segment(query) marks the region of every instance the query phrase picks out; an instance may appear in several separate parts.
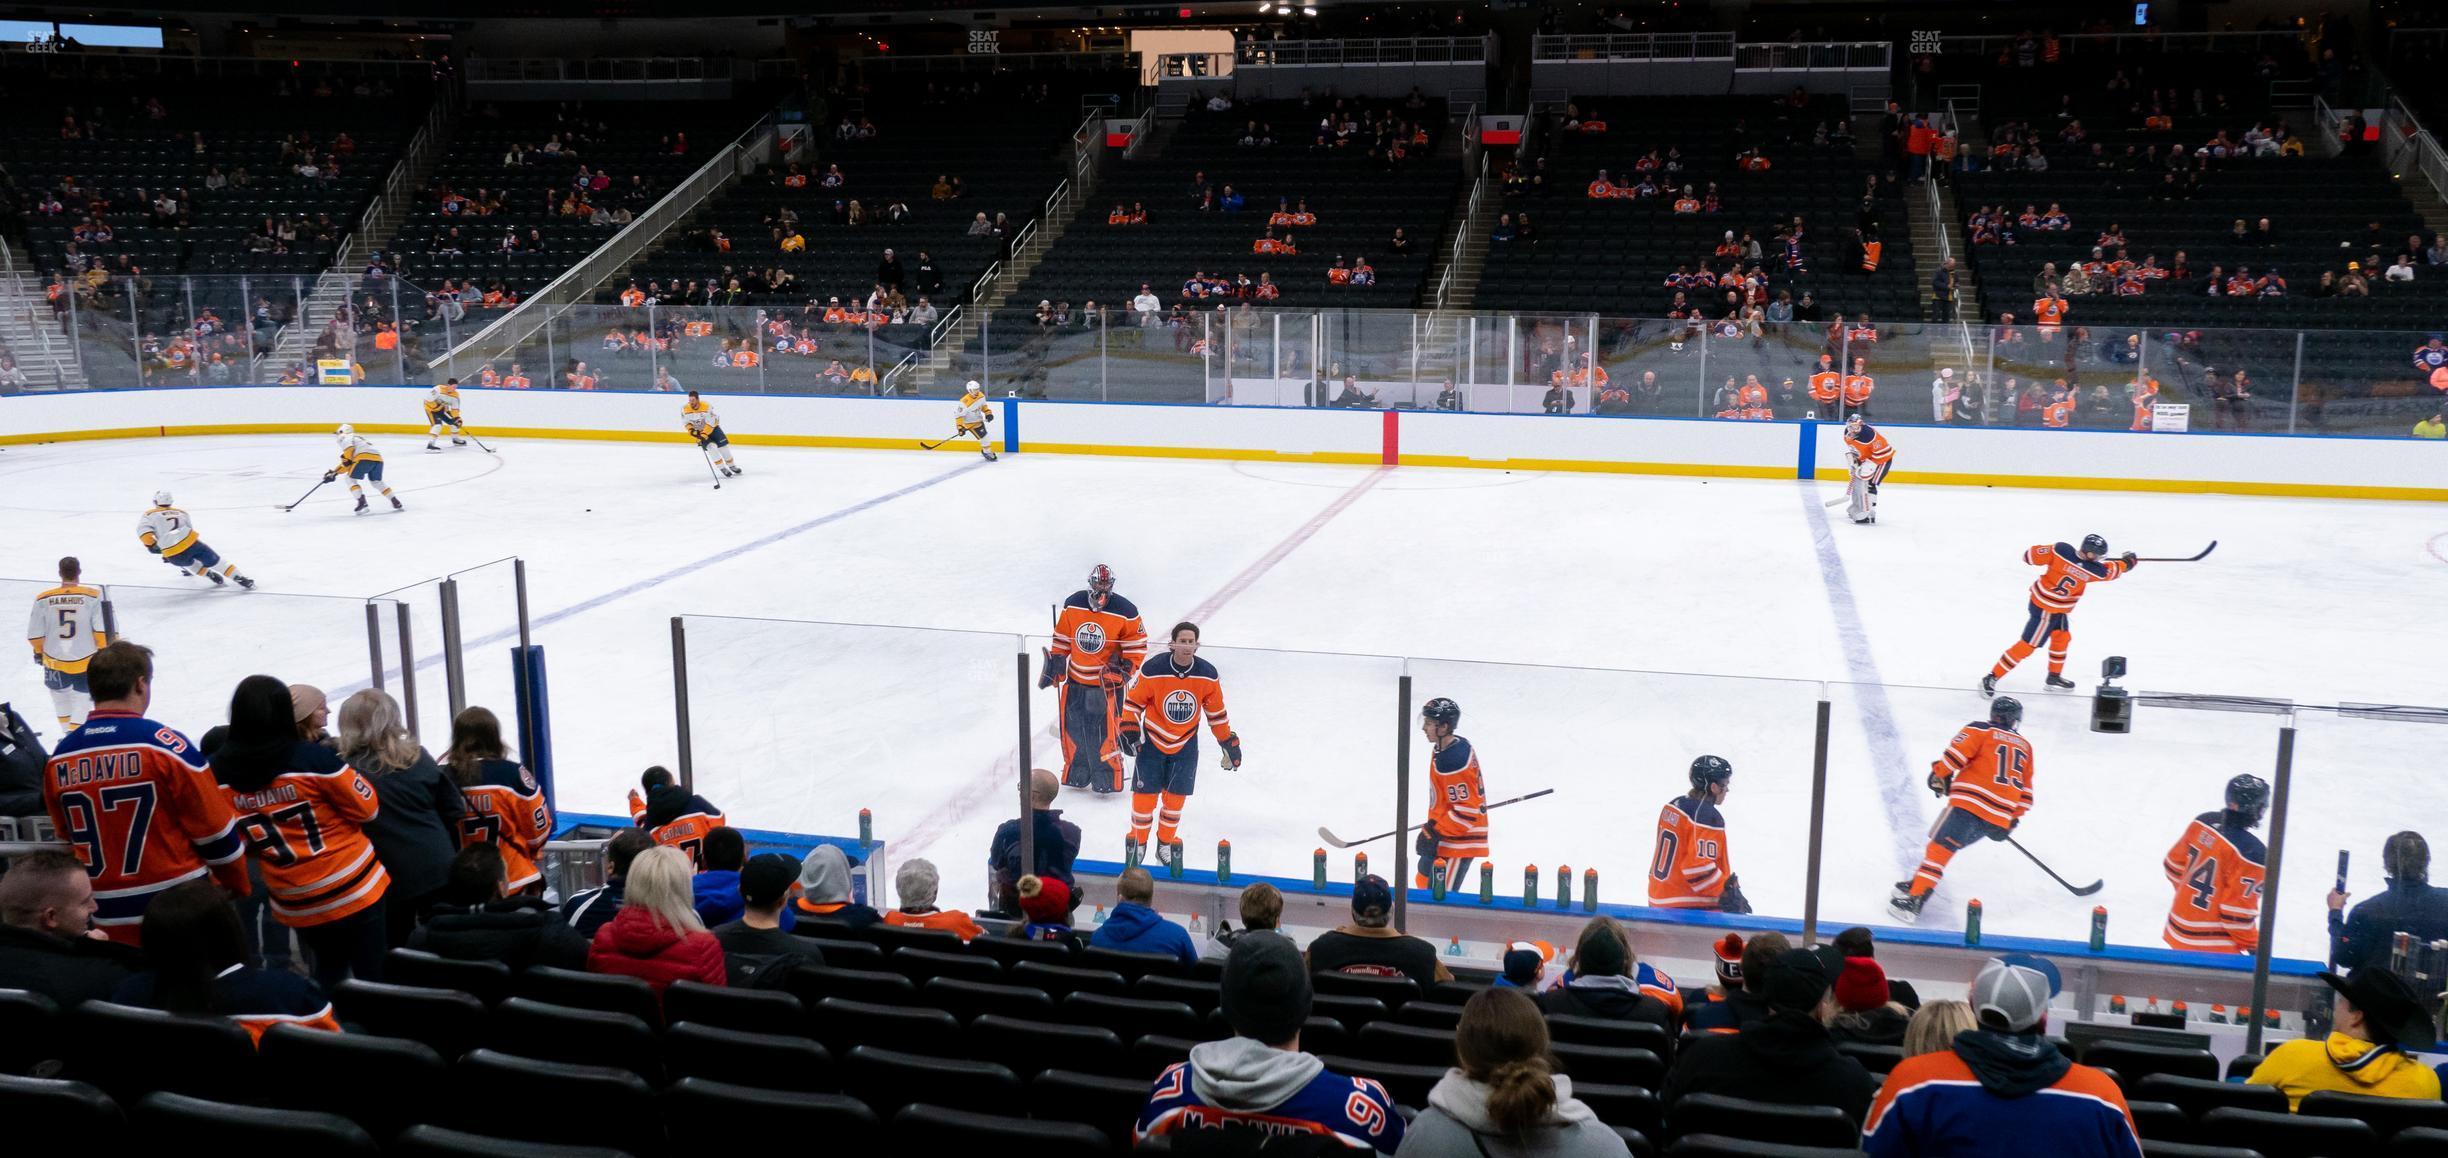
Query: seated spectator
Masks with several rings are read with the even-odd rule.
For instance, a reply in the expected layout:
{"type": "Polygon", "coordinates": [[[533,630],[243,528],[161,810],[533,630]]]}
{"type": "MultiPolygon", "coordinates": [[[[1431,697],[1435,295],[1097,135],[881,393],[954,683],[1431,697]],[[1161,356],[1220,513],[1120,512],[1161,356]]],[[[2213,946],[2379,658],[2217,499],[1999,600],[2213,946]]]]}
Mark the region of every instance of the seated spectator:
{"type": "Polygon", "coordinates": [[[693,908],[709,928],[737,919],[742,909],[739,874],[747,859],[746,839],[738,830],[723,825],[707,833],[698,852],[699,868],[692,880],[693,908]]]}
{"type": "Polygon", "coordinates": [[[1062,811],[1052,807],[1061,789],[1060,777],[1048,769],[1035,769],[1031,771],[1030,792],[1033,864],[1020,865],[1020,819],[1006,820],[997,829],[990,846],[989,869],[993,876],[997,909],[1009,914],[1019,909],[1012,895],[1018,881],[1026,875],[1046,876],[1061,881],[1068,888],[1073,880],[1072,865],[1082,844],[1079,826],[1062,818],[1062,811]]]}
{"type": "Polygon", "coordinates": [[[802,862],[800,881],[801,896],[792,904],[800,920],[825,920],[857,928],[879,923],[883,916],[872,907],[852,901],[852,881],[847,856],[840,847],[830,844],[819,844],[810,851],[802,862]]]}
{"type": "Polygon", "coordinates": [[[107,999],[144,961],[135,948],[112,942],[91,924],[97,906],[86,867],[71,854],[43,848],[16,858],[5,875],[0,875],[0,989],[21,989],[45,995],[65,1009],[89,1000],[107,999]]]}
{"type": "Polygon", "coordinates": [[[1378,395],[1363,388],[1355,376],[1347,374],[1340,384],[1338,392],[1332,400],[1332,406],[1346,408],[1375,408],[1379,403],[1378,395]]]}
{"type": "Polygon", "coordinates": [[[1907,1057],[1950,1050],[1957,1035],[1976,1027],[1977,1023],[1971,1008],[1966,1002],[1955,1000],[1940,1000],[1925,1004],[1916,1011],[1908,1024],[1902,1046],[1907,1057]]]}
{"type": "Polygon", "coordinates": [[[1510,943],[1500,959],[1500,972],[1491,980],[1491,987],[1519,989],[1527,993],[1536,993],[1544,987],[1545,981],[1547,952],[1537,943],[1515,941],[1510,943]]]}
{"type": "Polygon", "coordinates": [[[1185,929],[1165,919],[1152,906],[1156,887],[1151,873],[1143,867],[1134,866],[1123,871],[1117,883],[1117,903],[1102,925],[1095,930],[1089,942],[1090,946],[1128,952],[1154,953],[1172,956],[1186,965],[1196,962],[1198,954],[1185,929]]]}
{"type": "Polygon", "coordinates": [[[1867,1113],[1877,1082],[1858,1060],[1839,1053],[1827,1027],[1839,1011],[1833,985],[1845,966],[1832,946],[1803,950],[1787,950],[1767,967],[1763,994],[1771,1013],[1732,1035],[1705,1036],[1694,1041],[1678,1055],[1660,1098],[1668,1105],[1691,1093],[1711,1093],[1785,1105],[1831,1105],[1858,1121],[1867,1113]]]}
{"type": "Polygon", "coordinates": [[[740,917],[710,930],[723,953],[728,984],[735,987],[765,988],[780,980],[773,967],[825,963],[820,950],[810,938],[791,935],[790,901],[799,881],[802,866],[784,853],[764,853],[750,859],[740,873],[740,889],[743,905],[740,917]]]}
{"type": "Polygon", "coordinates": [[[624,904],[627,873],[638,855],[657,846],[643,829],[627,829],[615,834],[605,846],[607,883],[594,889],[578,893],[564,900],[558,910],[565,922],[582,936],[591,940],[597,931],[614,919],[624,904]]]}
{"type": "Polygon", "coordinates": [[[1487,1140],[1498,1139],[1504,1153],[1592,1158],[1630,1154],[1626,1141],[1571,1095],[1571,1079],[1552,1072],[1547,1025],[1535,1004],[1517,992],[1494,988],[1474,995],[1464,1004],[1454,1042],[1460,1066],[1449,1069],[1427,1096],[1428,1107],[1407,1126],[1400,1153],[1425,1158],[1482,1158],[1491,1153],[1487,1140]]]}
{"type": "Polygon", "coordinates": [[[895,872],[895,889],[901,903],[899,908],[884,914],[883,921],[893,926],[927,929],[954,933],[964,942],[973,940],[984,932],[966,912],[937,908],[940,881],[939,872],[932,862],[923,858],[915,858],[903,863],[895,872]]]}
{"type": "Polygon", "coordinates": [[[1575,1016],[1648,1022],[1662,1026],[1674,1026],[1682,999],[1670,981],[1637,963],[1622,925],[1610,917],[1598,917],[1585,924],[1578,938],[1563,984],[1541,993],[1538,1001],[1548,1016],[1575,1016]]]}
{"type": "Polygon", "coordinates": [[[1031,875],[1021,877],[1015,889],[1017,906],[1023,919],[1014,934],[1021,939],[1048,941],[1076,945],[1082,943],[1069,924],[1073,903],[1071,890],[1059,878],[1031,875]]]}
{"type": "Polygon", "coordinates": [[[646,830],[657,843],[681,848],[697,863],[703,840],[712,829],[724,824],[722,811],[680,785],[675,776],[666,768],[654,765],[641,774],[643,797],[634,789],[628,793],[629,812],[633,822],[646,830]]]}
{"type": "Polygon", "coordinates": [[[1239,1123],[1271,1135],[1309,1135],[1338,1142],[1345,1147],[1393,1154],[1403,1141],[1404,1123],[1382,1086],[1328,1071],[1315,1056],[1300,1051],[1300,1033],[1314,1003],[1309,976],[1297,948],[1286,938],[1245,936],[1234,945],[1223,969],[1220,1008],[1235,1037],[1193,1045],[1188,1060],[1170,1065],[1156,1080],[1134,1128],[1134,1143],[1187,1130],[1224,1129],[1239,1123]]]}
{"type": "Polygon", "coordinates": [[[1874,958],[1843,958],[1842,970],[1835,982],[1832,993],[1840,1010],[1828,1025],[1835,1040],[1883,1045],[1901,1044],[1912,1011],[1892,999],[1887,976],[1874,958]]]}
{"type": "Polygon", "coordinates": [[[1228,956],[1231,946],[1253,931],[1281,936],[1279,928],[1283,905],[1283,895],[1274,885],[1261,881],[1247,886],[1240,895],[1237,903],[1242,925],[1237,931],[1228,922],[1219,921],[1215,934],[1202,946],[1201,955],[1203,959],[1222,960],[1228,956]]]}
{"type": "Polygon", "coordinates": [[[1769,1013],[1765,996],[1766,978],[1776,959],[1791,949],[1790,941],[1778,932],[1764,932],[1752,936],[1740,946],[1740,963],[1735,972],[1740,987],[1727,987],[1724,1000],[1692,1005],[1686,1012],[1686,1027],[1689,1031],[1725,1034],[1737,1032],[1745,1026],[1765,1020],[1769,1013]]]}
{"type": "Polygon", "coordinates": [[[2058,986],[2056,968],[2042,958],[2016,955],[1989,960],[1973,982],[1969,1001],[1978,1025],[1955,1036],[1950,1049],[1907,1057],[1889,1073],[1872,1105],[1864,1130],[1863,1149],[1877,1158],[1962,1158],[2027,1155],[2054,1158],[2139,1158],[2142,1150],[2122,1090],[2102,1071],[2070,1062],[2046,1036],[2047,1011],[2058,986]]]}
{"type": "Polygon", "coordinates": [[[2323,1090],[2370,1096],[2440,1101],[2440,1076],[2405,1050],[2428,1047],[2436,1038],[2436,1029],[2412,986],[2384,965],[2364,964],[2343,975],[2322,972],[2319,978],[2334,991],[2332,1030],[2324,1042],[2305,1038],[2278,1044],[2250,1076],[2249,1083],[2277,1087],[2297,1110],[2308,1093],[2323,1090]]]}
{"type": "Polygon", "coordinates": [[[406,944],[416,921],[438,898],[449,877],[465,807],[459,788],[402,725],[398,704],[385,691],[361,689],[344,701],[339,712],[339,754],[374,786],[380,811],[362,827],[391,878],[394,900],[386,905],[387,942],[392,945],[406,944]]]}
{"type": "MultiPolygon", "coordinates": [[[[1727,1001],[1730,994],[1740,993],[1743,981],[1742,962],[1745,944],[1740,934],[1730,932],[1713,943],[1714,963],[1712,984],[1696,996],[1687,998],[1685,1018],[1688,1032],[1696,1028],[1688,1025],[1708,1007],[1727,1001]]],[[[1736,1023],[1729,1021],[1720,1032],[1731,1032],[1736,1023]]]]}
{"type": "Polygon", "coordinates": [[[421,925],[406,939],[406,946],[455,960],[504,962],[515,972],[538,964],[574,970],[587,968],[588,942],[539,899],[510,893],[505,862],[496,846],[480,842],[461,848],[449,865],[447,883],[421,925]]]}
{"type": "Polygon", "coordinates": [[[39,736],[21,715],[5,702],[0,702],[0,818],[48,815],[43,798],[42,782],[48,754],[39,736]]]}
{"type": "Polygon", "coordinates": [[[1316,937],[1304,956],[1312,969],[1322,972],[1339,972],[1381,977],[1408,976],[1424,990],[1439,982],[1452,979],[1430,941],[1401,933],[1389,927],[1393,893],[1384,878],[1372,874],[1354,884],[1351,904],[1352,922],[1316,937]]]}
{"type": "MultiPolygon", "coordinates": [[[[1872,931],[1868,927],[1854,926],[1841,931],[1832,942],[1846,959],[1875,957],[1875,945],[1872,931]]],[[[1918,994],[1909,981],[1890,977],[1887,982],[1892,1000],[1911,1009],[1917,1009],[1921,1004],[1918,994]]]]}
{"type": "Polygon", "coordinates": [[[253,964],[237,909],[218,885],[207,879],[194,879],[161,892],[152,899],[142,920],[144,970],[124,979],[110,995],[111,1002],[190,1016],[219,1016],[234,1022],[256,1039],[275,1025],[296,1024],[336,1032],[342,1030],[324,993],[313,981],[291,971],[267,969],[253,964]]]}
{"type": "Polygon", "coordinates": [[[728,984],[723,950],[698,918],[691,904],[691,866],[685,854],[674,848],[658,846],[639,853],[628,869],[624,898],[617,914],[593,936],[587,956],[587,971],[641,978],[659,995],[674,981],[687,979],[718,986],[728,984]]]}

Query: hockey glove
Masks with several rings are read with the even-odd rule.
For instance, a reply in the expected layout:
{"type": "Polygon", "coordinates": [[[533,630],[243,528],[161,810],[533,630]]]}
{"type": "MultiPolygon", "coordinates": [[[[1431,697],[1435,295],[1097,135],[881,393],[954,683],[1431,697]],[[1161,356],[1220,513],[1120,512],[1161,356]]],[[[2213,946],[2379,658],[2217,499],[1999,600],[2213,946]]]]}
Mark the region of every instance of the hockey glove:
{"type": "Polygon", "coordinates": [[[2138,558],[2135,552],[2128,551],[2122,555],[2122,561],[2129,570],[2135,568],[2138,564],[2138,558]]]}
{"type": "Polygon", "coordinates": [[[1415,853],[1418,859],[1418,871],[1424,875],[1426,871],[1439,857],[1440,838],[1432,826],[1422,826],[1415,841],[1415,853]]]}
{"type": "Polygon", "coordinates": [[[322,483],[328,484],[334,481],[337,476],[337,471],[326,471],[322,477],[322,483]]]}
{"type": "Polygon", "coordinates": [[[1748,914],[1753,911],[1752,906],[1740,889],[1738,879],[1730,878],[1720,896],[1719,908],[1721,912],[1736,914],[1748,914]]]}
{"type": "Polygon", "coordinates": [[[1942,798],[1949,794],[1949,780],[1936,771],[1932,771],[1927,778],[1927,785],[1933,794],[1942,798]]]}
{"type": "Polygon", "coordinates": [[[1990,836],[1992,840],[2002,842],[2008,840],[2020,822],[2020,816],[2010,821],[2004,829],[1993,829],[1990,836]]]}
{"type": "Polygon", "coordinates": [[[1237,734],[1229,734],[1219,742],[1225,757],[1223,767],[1227,770],[1237,769],[1243,763],[1242,747],[1237,734]]]}
{"type": "Polygon", "coordinates": [[[1041,649],[1043,660],[1037,685],[1040,689],[1051,688],[1059,677],[1056,661],[1049,650],[1041,649]]]}
{"type": "Polygon", "coordinates": [[[1125,720],[1117,736],[1118,746],[1123,755],[1135,758],[1140,752],[1143,742],[1143,732],[1136,720],[1125,720]]]}
{"type": "Polygon", "coordinates": [[[146,547],[147,551],[158,556],[162,554],[162,550],[158,545],[148,544],[146,547]]]}

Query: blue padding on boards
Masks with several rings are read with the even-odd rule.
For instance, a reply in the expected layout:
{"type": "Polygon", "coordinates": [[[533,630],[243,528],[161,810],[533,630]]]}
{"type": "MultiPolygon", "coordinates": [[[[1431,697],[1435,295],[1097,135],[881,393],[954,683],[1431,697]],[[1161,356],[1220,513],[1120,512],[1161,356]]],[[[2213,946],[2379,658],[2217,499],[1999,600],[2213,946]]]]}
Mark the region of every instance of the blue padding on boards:
{"type": "Polygon", "coordinates": [[[550,735],[547,668],[542,645],[511,648],[516,704],[519,753],[541,788],[548,806],[557,812],[550,735]]]}
{"type": "Polygon", "coordinates": [[[1020,407],[1017,399],[1008,397],[1002,401],[1002,406],[1004,422],[1003,453],[1016,453],[1020,450],[1019,425],[1018,412],[1020,407]]]}
{"type": "Polygon", "coordinates": [[[1816,438],[1815,433],[1818,422],[1805,419],[1798,424],[1799,444],[1797,455],[1797,478],[1803,481],[1809,481],[1815,478],[1816,438]]]}

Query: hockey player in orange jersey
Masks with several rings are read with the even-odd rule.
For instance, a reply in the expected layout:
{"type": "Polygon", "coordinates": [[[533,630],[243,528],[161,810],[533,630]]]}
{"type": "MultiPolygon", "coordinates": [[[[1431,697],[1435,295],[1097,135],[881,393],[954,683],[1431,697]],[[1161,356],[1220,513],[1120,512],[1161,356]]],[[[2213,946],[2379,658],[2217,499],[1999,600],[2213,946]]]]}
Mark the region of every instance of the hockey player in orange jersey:
{"type": "Polygon", "coordinates": [[[1441,859],[1447,864],[1447,882],[1463,882],[1474,859],[1487,857],[1489,834],[1483,776],[1470,741],[1455,734],[1460,715],[1457,702],[1441,697],[1429,700],[1422,708],[1422,732],[1431,746],[1429,820],[1420,828],[1416,843],[1415,887],[1430,888],[1429,868],[1441,859]]]}
{"type": "Polygon", "coordinates": [[[1238,769],[1242,761],[1241,742],[1229,724],[1216,667],[1197,656],[1201,629],[1186,620],[1171,628],[1167,649],[1147,659],[1124,695],[1119,745],[1124,755],[1135,758],[1130,846],[1145,849],[1153,819],[1158,863],[1171,865],[1178,842],[1178,826],[1186,798],[1195,791],[1199,728],[1202,718],[1222,749],[1224,770],[1238,769]]]}
{"type": "Polygon", "coordinates": [[[1892,446],[1879,431],[1869,425],[1859,412],[1847,417],[1842,438],[1848,453],[1848,517],[1856,524],[1873,524],[1879,487],[1891,468],[1895,457],[1892,446]]]}
{"type": "Polygon", "coordinates": [[[1038,683],[1040,689],[1062,684],[1057,706],[1058,731],[1064,749],[1063,782],[1068,787],[1087,787],[1100,796],[1121,791],[1123,784],[1122,754],[1119,747],[1120,691],[1145,657],[1146,641],[1141,615],[1130,601],[1114,593],[1115,575],[1109,566],[1099,563],[1090,572],[1087,588],[1071,594],[1060,610],[1038,683]]]}
{"type": "Polygon", "coordinates": [[[1988,720],[1967,724],[1956,736],[1926,779],[1929,789],[1946,800],[1946,808],[1932,829],[1922,862],[1910,880],[1897,883],[1889,911],[1900,920],[1915,923],[1954,855],[1977,840],[2006,840],[2034,802],[2032,787],[2036,766],[2030,743],[2016,731],[2024,713],[2021,703],[2010,696],[1993,699],[1988,720]]]}
{"type": "Polygon", "coordinates": [[[2259,943],[2259,921],[2267,855],[2262,841],[2249,830],[2259,825],[2269,804],[2270,785],[2252,774],[2239,774],[2227,782],[2223,810],[2203,813],[2192,821],[2163,861],[2163,870],[2175,890],[2162,939],[2172,948],[2231,954],[2253,952],[2259,943]]]}
{"type": "Polygon", "coordinates": [[[1719,806],[1728,796],[1733,772],[1729,762],[1715,755],[1697,757],[1689,768],[1690,792],[1669,802],[1661,812],[1648,884],[1651,907],[1713,910],[1738,914],[1752,911],[1731,866],[1730,847],[1719,806]]]}
{"type": "Polygon", "coordinates": [[[2137,557],[2130,551],[2117,558],[2108,558],[2109,543],[2101,534],[2087,534],[2079,549],[2062,542],[2036,545],[2026,550],[2024,562],[2045,568],[2030,590],[2029,618],[2020,638],[2008,648],[1980,683],[1983,694],[1994,695],[1997,682],[2045,642],[2049,649],[2048,688],[2071,689],[2077,685],[2062,675],[2070,642],[2070,612],[2090,583],[2116,580],[2137,567],[2137,557]]]}

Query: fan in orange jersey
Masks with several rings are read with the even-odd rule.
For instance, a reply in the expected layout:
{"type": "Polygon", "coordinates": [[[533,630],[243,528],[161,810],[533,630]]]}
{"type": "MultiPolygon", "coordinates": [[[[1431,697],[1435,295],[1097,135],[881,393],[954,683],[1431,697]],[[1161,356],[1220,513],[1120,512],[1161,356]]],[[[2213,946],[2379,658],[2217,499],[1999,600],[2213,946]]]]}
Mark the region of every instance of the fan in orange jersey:
{"type": "Polygon", "coordinates": [[[1202,717],[1223,751],[1222,767],[1229,771],[1242,765],[1242,747],[1228,720],[1217,670],[1209,661],[1197,658],[1201,629],[1187,620],[1172,627],[1167,651],[1148,658],[1125,693],[1119,743],[1123,754],[1135,757],[1130,845],[1145,848],[1152,816],[1156,821],[1157,861],[1168,866],[1174,862],[1181,809],[1196,787],[1198,727],[1202,717]]]}
{"type": "Polygon", "coordinates": [[[1977,840],[2005,840],[2032,806],[2035,763],[2030,742],[2016,732],[2024,711],[2013,697],[1999,697],[1991,702],[1989,720],[1967,724],[1956,736],[1940,760],[1933,763],[1927,786],[1948,802],[1927,843],[1923,861],[1909,881],[1898,882],[1889,910],[1899,919],[1915,923],[1954,855],[1977,840]]]}
{"type": "Polygon", "coordinates": [[[242,858],[246,847],[235,816],[192,743],[180,733],[146,718],[154,679],[150,649],[123,640],[99,649],[85,668],[94,703],[84,722],[62,739],[47,763],[42,788],[49,820],[89,872],[97,906],[93,922],[111,941],[140,945],[140,923],[151,900],[173,886],[211,874],[231,895],[246,896],[251,888],[242,858]]]}
{"type": "Polygon", "coordinates": [[[1854,361],[1852,371],[1843,377],[1841,387],[1842,400],[1847,414],[1866,414],[1876,386],[1875,379],[1866,371],[1866,359],[1856,357],[1854,361]]]}
{"type": "Polygon", "coordinates": [[[1878,489],[1892,466],[1895,452],[1884,436],[1868,424],[1859,412],[1848,416],[1842,438],[1848,452],[1849,473],[1848,494],[1848,516],[1857,524],[1874,524],[1878,489]]]}
{"type": "Polygon", "coordinates": [[[1822,354],[1818,369],[1808,377],[1808,390],[1814,406],[1814,416],[1835,417],[1842,396],[1841,387],[1844,375],[1833,366],[1833,355],[1822,354]]]}
{"type": "Polygon", "coordinates": [[[2224,953],[2252,953],[2259,942],[2258,924],[2265,874],[2266,851],[2262,841],[2249,830],[2259,825],[2269,804],[2270,785],[2252,774],[2238,774],[2227,783],[2223,811],[2203,813],[2192,821],[2163,861],[2163,869],[2175,892],[2162,937],[2172,948],[2224,953]]]}
{"type": "Polygon", "coordinates": [[[628,804],[633,823],[647,830],[657,844],[676,847],[688,855],[698,871],[704,871],[703,844],[710,831],[727,823],[722,811],[677,783],[672,773],[662,766],[649,767],[641,777],[642,792],[632,789],[628,794],[628,804]]]}
{"type": "Polygon", "coordinates": [[[287,685],[271,676],[253,675],[241,681],[232,697],[228,735],[211,758],[211,770],[236,817],[266,887],[271,914],[281,925],[294,929],[310,955],[314,978],[327,989],[353,976],[379,981],[388,939],[383,904],[390,878],[363,827],[380,811],[373,785],[330,748],[301,737],[295,703],[287,685]]]}
{"type": "Polygon", "coordinates": [[[1461,717],[1457,702],[1441,697],[1429,700],[1422,708],[1422,732],[1432,747],[1429,819],[1420,829],[1415,846],[1418,859],[1414,887],[1430,888],[1429,868],[1440,859],[1447,864],[1446,880],[1453,883],[1466,879],[1472,860],[1488,856],[1489,830],[1485,812],[1486,800],[1482,771],[1468,740],[1453,733],[1461,717]]]}
{"type": "Polygon", "coordinates": [[[1100,796],[1115,793],[1122,789],[1122,755],[1119,746],[1120,690],[1145,657],[1145,629],[1135,605],[1113,592],[1115,580],[1111,567],[1098,563],[1090,572],[1087,588],[1069,595],[1057,616],[1054,634],[1037,684],[1041,689],[1063,684],[1057,705],[1058,727],[1063,747],[1063,783],[1070,787],[1087,787],[1100,796]]]}
{"type": "Polygon", "coordinates": [[[2049,672],[2045,682],[2050,688],[2071,689],[2077,685],[2062,675],[2070,642],[2070,612],[2090,583],[2112,581],[2131,571],[2138,563],[2135,553],[2127,552],[2120,558],[2107,558],[2109,544],[2102,535],[2086,535],[2079,550],[2063,542],[2033,546],[2025,552],[2025,563],[2046,568],[2030,590],[2029,619],[2021,637],[2007,649],[1980,683],[1983,694],[1994,694],[1997,682],[2045,642],[2049,648],[2049,672]]]}
{"type": "Polygon", "coordinates": [[[1693,760],[1689,770],[1691,792],[1669,802],[1661,812],[1648,886],[1651,907],[1708,909],[1732,913],[1752,912],[1732,869],[1728,839],[1718,806],[1728,797],[1733,772],[1729,763],[1718,756],[1704,755],[1693,760]]]}
{"type": "Polygon", "coordinates": [[[461,847],[484,842],[497,846],[505,862],[506,890],[514,893],[542,882],[538,859],[552,831],[551,809],[529,769],[509,759],[497,716],[487,708],[473,706],[462,710],[453,722],[451,744],[442,762],[459,786],[466,805],[458,836],[461,847]]]}

